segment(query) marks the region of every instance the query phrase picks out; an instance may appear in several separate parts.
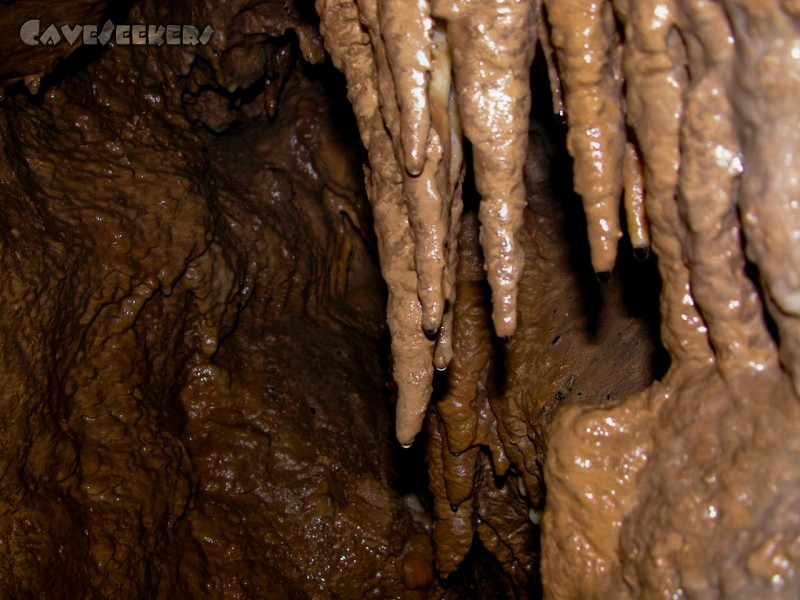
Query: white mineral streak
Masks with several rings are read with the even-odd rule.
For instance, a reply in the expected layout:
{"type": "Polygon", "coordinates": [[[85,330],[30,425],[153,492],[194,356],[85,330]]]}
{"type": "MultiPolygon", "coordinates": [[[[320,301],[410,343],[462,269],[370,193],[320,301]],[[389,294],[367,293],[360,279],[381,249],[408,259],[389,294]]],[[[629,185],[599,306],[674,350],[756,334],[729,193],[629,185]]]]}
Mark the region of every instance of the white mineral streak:
{"type": "Polygon", "coordinates": [[[611,272],[615,265],[618,240],[622,237],[619,220],[620,199],[622,194],[622,163],[625,145],[625,135],[621,83],[615,76],[611,62],[618,45],[615,22],[610,1],[587,2],[583,0],[544,0],[552,29],[551,42],[556,50],[563,89],[568,124],[567,147],[575,162],[573,187],[582,198],[586,217],[593,266],[596,272],[611,272]]]}
{"type": "Polygon", "coordinates": [[[455,276],[458,257],[457,238],[462,209],[461,188],[461,180],[463,176],[462,132],[452,87],[452,63],[450,51],[443,26],[436,24],[433,33],[432,68],[429,94],[432,126],[440,136],[444,154],[441,167],[437,174],[437,185],[443,198],[451,198],[451,205],[447,207],[448,223],[447,255],[444,273],[444,293],[448,303],[442,322],[434,354],[434,367],[443,371],[449,364],[453,356],[453,308],[455,304],[455,276]]]}
{"type": "Polygon", "coordinates": [[[551,92],[553,112],[560,120],[566,119],[566,112],[564,104],[560,77],[556,63],[555,51],[553,47],[549,27],[549,23],[547,19],[544,4],[544,0],[536,0],[536,9],[537,37],[543,53],[546,62],[551,92]]]}

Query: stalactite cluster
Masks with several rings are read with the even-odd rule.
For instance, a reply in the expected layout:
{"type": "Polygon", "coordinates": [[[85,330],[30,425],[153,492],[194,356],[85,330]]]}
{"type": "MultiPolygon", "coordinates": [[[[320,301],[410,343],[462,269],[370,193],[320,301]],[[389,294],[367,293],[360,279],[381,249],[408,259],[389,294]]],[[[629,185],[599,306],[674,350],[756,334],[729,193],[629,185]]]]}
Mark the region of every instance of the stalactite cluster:
{"type": "MultiPolygon", "coordinates": [[[[784,594],[797,586],[793,569],[764,564],[754,505],[743,491],[728,514],[744,511],[752,521],[718,518],[719,505],[698,500],[698,488],[710,497],[726,489],[724,462],[750,449],[752,422],[768,388],[784,411],[794,416],[800,385],[800,225],[797,108],[800,74],[800,10],[789,0],[420,0],[402,10],[391,0],[317,0],[327,49],[344,74],[368,156],[367,179],[390,297],[388,309],[398,391],[397,436],[407,446],[419,431],[430,395],[432,367],[450,369],[447,394],[430,414],[428,452],[436,500],[436,532],[449,531],[438,543],[439,568],[451,572],[471,543],[481,445],[491,447],[497,474],[508,470],[507,451],[518,469],[526,459],[512,440],[525,418],[502,405],[482,413],[492,334],[477,295],[482,265],[489,281],[494,334],[502,338],[515,333],[517,289],[524,263],[519,241],[525,197],[523,174],[530,102],[551,94],[555,111],[567,118],[567,147],[574,160],[574,187],[584,203],[592,267],[602,282],[614,271],[624,216],[635,257],[646,260],[652,245],[661,278],[661,340],[672,361],[665,379],[644,392],[600,409],[574,402],[560,409],[553,424],[546,473],[550,503],[544,519],[544,577],[557,597],[635,596],[639,593],[705,591],[718,584],[681,563],[666,575],[651,564],[644,544],[667,565],[687,539],[701,548],[708,538],[679,524],[678,511],[695,520],[704,509],[716,532],[739,533],[740,549],[769,588],[784,594]],[[474,176],[479,195],[481,266],[459,240],[461,131],[472,144],[474,176]],[[538,40],[550,74],[550,90],[531,90],[527,72],[538,40]],[[730,424],[704,453],[700,433],[714,415],[730,424]],[[658,482],[673,469],[686,477],[668,495],[658,482]],[[571,585],[563,585],[576,563],[587,569],[571,585]],[[702,402],[704,409],[683,417],[681,411],[702,402]]],[[[722,567],[697,552],[691,555],[718,575],[747,559],[716,556],[722,567]]],[[[735,593],[758,593],[760,583],[733,581],[735,593]]],[[[770,538],[788,554],[790,533],[770,538]]],[[[774,492],[757,506],[779,502],[774,492]]]]}
{"type": "Polygon", "coordinates": [[[373,207],[383,273],[389,289],[388,317],[398,391],[397,436],[401,443],[409,446],[421,427],[430,397],[433,368],[446,369],[452,356],[452,333],[458,224],[462,208],[460,183],[463,176],[462,133],[472,142],[476,186],[481,194],[481,241],[492,292],[494,328],[499,336],[511,336],[516,326],[516,288],[524,261],[517,239],[526,196],[522,181],[529,113],[529,69],[533,54],[534,10],[527,2],[509,1],[488,3],[418,2],[320,0],[316,2],[326,46],[335,64],[347,77],[350,97],[368,156],[367,175],[369,196],[373,207]]]}
{"type": "Polygon", "coordinates": [[[402,444],[409,445],[420,429],[430,396],[433,368],[446,369],[452,356],[452,309],[456,300],[454,281],[463,171],[462,132],[471,143],[476,188],[480,195],[480,237],[490,294],[495,335],[508,338],[516,329],[517,286],[525,261],[518,239],[525,199],[523,177],[531,96],[529,71],[537,39],[545,49],[557,111],[566,107],[570,124],[569,147],[576,161],[576,189],[584,199],[594,268],[603,279],[612,273],[620,235],[619,212],[622,190],[635,249],[645,255],[650,241],[642,197],[641,166],[636,145],[627,141],[622,104],[622,49],[611,4],[571,2],[431,2],[420,0],[411,6],[390,1],[320,0],[317,5],[328,52],[349,83],[349,94],[368,155],[367,176],[385,278],[390,292],[388,315],[398,391],[397,434],[402,444]],[[577,53],[585,47],[593,54],[577,53]]]}

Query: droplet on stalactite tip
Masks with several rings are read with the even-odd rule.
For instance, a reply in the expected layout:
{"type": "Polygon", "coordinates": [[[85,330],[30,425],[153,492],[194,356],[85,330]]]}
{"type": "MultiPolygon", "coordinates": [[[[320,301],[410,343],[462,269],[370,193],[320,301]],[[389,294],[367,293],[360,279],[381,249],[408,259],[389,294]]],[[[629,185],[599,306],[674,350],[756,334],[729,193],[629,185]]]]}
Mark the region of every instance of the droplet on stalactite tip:
{"type": "Polygon", "coordinates": [[[633,254],[635,259],[641,262],[646,261],[649,257],[650,252],[649,247],[645,246],[640,247],[633,247],[633,254]]]}
{"type": "Polygon", "coordinates": [[[24,84],[28,89],[30,94],[36,96],[40,88],[41,79],[41,75],[29,75],[24,78],[24,84]]]}
{"type": "Polygon", "coordinates": [[[407,152],[405,156],[405,168],[409,175],[413,177],[417,177],[421,175],[425,164],[425,157],[424,148],[422,153],[421,153],[415,149],[410,152],[407,152]]]}
{"type": "Polygon", "coordinates": [[[612,275],[612,271],[596,271],[596,277],[599,282],[604,284],[608,283],[611,279],[612,275]]]}
{"type": "Polygon", "coordinates": [[[423,331],[429,340],[435,340],[438,334],[438,327],[432,327],[429,325],[423,325],[423,331]]]}

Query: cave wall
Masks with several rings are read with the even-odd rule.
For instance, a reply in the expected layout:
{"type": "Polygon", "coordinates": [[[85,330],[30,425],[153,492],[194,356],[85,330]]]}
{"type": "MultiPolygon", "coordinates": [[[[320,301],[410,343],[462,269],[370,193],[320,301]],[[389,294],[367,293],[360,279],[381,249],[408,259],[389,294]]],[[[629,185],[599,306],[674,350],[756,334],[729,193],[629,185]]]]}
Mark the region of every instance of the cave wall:
{"type": "MultiPolygon", "coordinates": [[[[6,63],[7,97],[2,107],[2,243],[2,454],[0,596],[9,598],[286,597],[418,597],[434,581],[428,523],[416,495],[401,497],[401,465],[393,446],[384,373],[383,300],[357,148],[337,126],[323,76],[289,75],[296,53],[314,47],[315,28],[279,7],[264,4],[260,18],[272,28],[248,39],[258,7],[243,17],[242,9],[140,3],[131,12],[132,20],[207,19],[231,37],[188,58],[186,48],[83,47],[66,59],[76,64],[47,76],[53,53],[44,48],[36,68],[6,63]],[[19,87],[32,74],[43,80],[38,97],[19,87]],[[270,80],[280,87],[280,116],[269,102],[270,80]],[[234,117],[249,125],[224,138],[215,134],[232,126],[234,117]]],[[[77,9],[63,20],[81,22],[87,15],[77,9]]],[[[20,3],[26,18],[42,7],[20,3]]],[[[18,11],[3,14],[16,29],[18,11]]]]}

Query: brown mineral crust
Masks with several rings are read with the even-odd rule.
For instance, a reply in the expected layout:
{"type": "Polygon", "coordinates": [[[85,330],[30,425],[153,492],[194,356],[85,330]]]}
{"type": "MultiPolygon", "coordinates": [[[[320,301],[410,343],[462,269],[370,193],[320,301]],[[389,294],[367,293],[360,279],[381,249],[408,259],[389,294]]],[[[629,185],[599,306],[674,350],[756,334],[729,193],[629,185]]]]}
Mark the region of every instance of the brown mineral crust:
{"type": "Polygon", "coordinates": [[[674,389],[672,405],[664,404],[654,434],[654,446],[647,465],[637,482],[639,501],[637,509],[626,522],[621,537],[623,576],[631,587],[631,598],[657,593],[716,594],[728,597],[795,597],[799,584],[793,565],[797,559],[797,537],[800,525],[790,506],[797,500],[800,483],[793,465],[797,462],[797,406],[788,377],[777,369],[724,380],[715,370],[697,375],[674,389]],[[703,401],[703,411],[690,411],[688,405],[703,401]],[[757,398],[766,392],[769,404],[757,398]]]}
{"type": "MultiPolygon", "coordinates": [[[[181,23],[193,25],[201,30],[210,25],[215,31],[207,45],[185,45],[135,46],[129,54],[141,74],[138,84],[146,86],[149,92],[142,94],[151,109],[159,111],[174,124],[187,128],[192,119],[219,133],[231,125],[238,110],[256,117],[266,112],[273,118],[285,83],[297,55],[313,64],[324,60],[322,41],[315,23],[299,13],[295,4],[269,1],[216,3],[212,2],[141,0],[133,5],[125,20],[130,23],[160,24],[181,23]],[[204,111],[203,104],[213,105],[215,111],[204,111]]],[[[114,57],[129,57],[127,50],[114,50],[114,57]]],[[[132,67],[120,65],[119,70],[125,72],[132,67]]]]}
{"type": "Polygon", "coordinates": [[[629,597],[620,574],[618,539],[620,527],[637,502],[636,477],[649,457],[652,444],[652,428],[656,421],[650,404],[669,400],[669,390],[659,391],[658,383],[643,393],[626,398],[621,404],[589,410],[577,404],[569,403],[556,413],[555,420],[549,430],[547,460],[544,473],[549,499],[542,518],[542,584],[549,598],[559,599],[580,598],[629,597]]]}
{"type": "Polygon", "coordinates": [[[520,495],[514,483],[517,477],[509,476],[498,486],[491,461],[486,453],[482,453],[480,457],[479,477],[481,481],[476,489],[477,519],[477,533],[482,543],[495,557],[514,582],[517,590],[529,590],[529,579],[537,573],[537,554],[536,549],[537,533],[529,518],[529,505],[526,499],[520,495]]]}
{"type": "Polygon", "coordinates": [[[3,476],[0,480],[0,517],[3,521],[0,548],[3,558],[0,576],[5,595],[20,597],[27,593],[42,595],[47,576],[58,575],[61,591],[73,593],[85,586],[86,574],[72,558],[88,556],[87,540],[80,535],[78,515],[69,501],[52,480],[68,476],[77,458],[77,448],[62,432],[57,419],[59,403],[47,404],[42,401],[48,394],[48,374],[53,372],[57,362],[55,353],[44,351],[45,346],[59,339],[55,325],[59,325],[58,298],[44,292],[48,283],[56,284],[67,279],[67,272],[57,270],[66,251],[60,229],[47,222],[31,203],[29,194],[22,185],[28,181],[28,171],[20,163],[6,112],[0,115],[2,159],[0,163],[0,179],[3,195],[2,213],[4,225],[0,239],[0,262],[3,274],[0,296],[4,317],[0,322],[0,333],[3,337],[3,359],[0,369],[4,386],[3,401],[0,409],[4,423],[2,451],[3,476]],[[26,486],[26,477],[39,482],[35,491],[26,486]]]}
{"type": "Polygon", "coordinates": [[[210,0],[173,0],[166,2],[155,0],[145,0],[134,7],[131,16],[149,23],[169,23],[180,22],[194,25],[200,29],[210,25],[216,32],[207,45],[185,46],[160,46],[156,53],[150,47],[148,57],[157,56],[161,66],[168,66],[180,77],[185,76],[196,59],[201,58],[210,68],[216,85],[229,92],[248,88],[260,81],[265,75],[271,80],[280,79],[283,68],[281,48],[285,48],[285,38],[291,31],[296,37],[300,53],[309,64],[324,61],[324,50],[317,24],[302,13],[294,3],[259,0],[252,2],[243,0],[221,3],[210,0]],[[269,42],[278,42],[274,47],[269,42]]]}
{"type": "MultiPolygon", "coordinates": [[[[216,299],[229,297],[238,287],[238,275],[214,259],[201,259],[211,238],[212,216],[203,182],[203,161],[190,136],[181,137],[157,119],[141,118],[130,121],[125,111],[99,110],[93,101],[84,101],[78,82],[73,81],[74,97],[56,88],[39,111],[28,107],[21,100],[10,113],[20,131],[19,145],[25,148],[27,164],[36,166],[27,176],[38,183],[31,190],[52,228],[62,228],[71,248],[54,270],[74,286],[73,295],[60,299],[55,310],[63,316],[54,330],[64,337],[60,390],[54,395],[62,403],[64,434],[77,440],[81,451],[74,467],[61,479],[87,515],[91,558],[90,584],[95,588],[137,591],[147,584],[143,556],[150,553],[156,566],[166,539],[159,531],[184,513],[190,482],[185,452],[176,439],[178,411],[165,390],[174,385],[176,373],[196,342],[212,352],[216,336],[225,332],[236,309],[235,302],[220,312],[216,299]],[[198,324],[187,317],[184,294],[162,303],[161,290],[170,294],[185,272],[198,299],[198,324]],[[162,158],[163,147],[176,149],[172,160],[162,158]],[[196,332],[187,348],[180,333],[196,332]],[[204,291],[213,279],[218,287],[213,295],[204,291]]],[[[103,105],[107,75],[100,67],[94,71],[94,92],[103,105]]]]}
{"type": "MultiPolygon", "coordinates": [[[[388,491],[387,473],[368,458],[383,456],[381,448],[367,449],[368,440],[390,441],[389,421],[382,426],[373,407],[359,404],[374,396],[381,383],[377,360],[381,353],[368,338],[351,347],[341,339],[343,323],[360,323],[337,298],[315,294],[313,287],[323,287],[333,259],[324,249],[331,243],[329,228],[334,221],[323,210],[321,187],[347,188],[347,177],[339,173],[338,184],[330,184],[315,168],[326,156],[305,152],[297,140],[310,127],[331,141],[324,124],[307,122],[313,118],[308,99],[319,97],[317,88],[305,90],[289,84],[283,109],[295,118],[278,119],[274,126],[252,127],[225,138],[211,151],[230,234],[257,247],[265,231],[279,231],[278,248],[266,248],[265,256],[297,256],[295,265],[261,265],[253,284],[255,293],[277,292],[285,284],[287,296],[277,295],[279,314],[251,301],[239,319],[240,334],[230,340],[209,365],[192,366],[181,398],[187,411],[186,437],[202,483],[197,512],[187,517],[192,534],[185,547],[187,565],[200,564],[207,575],[198,581],[191,566],[183,579],[193,595],[202,594],[199,583],[225,594],[250,592],[262,597],[283,597],[287,588],[298,597],[343,597],[373,594],[388,597],[420,597],[406,588],[403,568],[412,549],[404,548],[415,526],[397,496],[388,491]],[[304,327],[291,315],[299,310],[317,316],[304,327]],[[230,197],[244,189],[245,205],[237,206],[230,197]],[[314,231],[311,256],[302,231],[314,231]],[[289,267],[290,283],[273,279],[289,267]],[[282,565],[277,579],[286,585],[272,586],[276,565],[282,565]],[[279,174],[288,180],[288,187],[274,186],[279,174]],[[353,388],[343,388],[340,378],[353,382],[353,388]],[[300,119],[295,111],[304,106],[300,119]]],[[[416,549],[411,560],[415,574],[424,571],[424,547],[416,549]]],[[[418,588],[425,588],[425,577],[418,574],[411,582],[418,588]]],[[[377,313],[360,311],[361,320],[377,313]]],[[[325,151],[333,153],[338,147],[327,145],[325,151]]]]}
{"type": "MultiPolygon", "coordinates": [[[[496,398],[494,403],[490,402],[490,394],[483,386],[479,386],[477,398],[477,405],[480,416],[478,439],[481,445],[486,447],[490,454],[495,474],[499,477],[503,477],[509,470],[510,464],[504,444],[499,435],[499,426],[497,416],[501,411],[492,408],[492,404],[497,406],[502,399],[496,398]]],[[[494,377],[494,372],[490,369],[489,378],[494,377]]]]}
{"type": "MultiPolygon", "coordinates": [[[[161,286],[170,286],[179,279],[186,264],[205,250],[211,215],[203,197],[199,153],[156,121],[131,124],[126,117],[112,111],[98,112],[93,102],[84,103],[56,89],[39,109],[18,98],[4,115],[7,139],[16,149],[7,156],[8,173],[16,174],[3,187],[17,201],[3,204],[18,239],[28,235],[35,223],[54,240],[22,254],[23,244],[4,245],[4,338],[15,351],[4,362],[4,408],[17,413],[7,419],[31,431],[40,415],[50,414],[55,431],[49,435],[16,434],[26,453],[4,460],[22,478],[6,480],[9,513],[31,505],[23,499],[31,483],[71,507],[81,553],[58,560],[66,581],[112,594],[139,595],[150,589],[161,573],[162,555],[188,502],[192,481],[189,459],[177,436],[177,427],[163,427],[160,420],[176,410],[162,390],[150,387],[150,380],[174,377],[187,352],[178,342],[173,360],[151,360],[150,327],[163,327],[165,322],[137,320],[161,286]],[[28,265],[49,265],[37,286],[8,284],[34,273],[28,265]],[[183,143],[184,153],[162,161],[161,148],[183,143]],[[18,197],[11,186],[18,177],[26,182],[24,195],[18,197]],[[51,355],[45,348],[59,348],[51,355]]],[[[74,594],[77,590],[50,591],[47,575],[33,566],[3,580],[26,594],[74,594]]],[[[180,331],[188,326],[177,297],[176,306],[164,312],[170,327],[180,331]]],[[[3,560],[14,573],[16,560],[35,550],[15,546],[3,560]]],[[[59,551],[42,552],[39,564],[45,566],[59,551]]]]}
{"type": "Polygon", "coordinates": [[[452,453],[461,453],[475,444],[478,436],[479,415],[476,404],[479,382],[482,378],[485,386],[492,349],[492,332],[487,303],[488,297],[483,270],[483,262],[478,239],[478,225],[475,213],[468,213],[463,218],[458,240],[459,259],[456,286],[456,302],[454,308],[454,358],[448,370],[448,386],[445,395],[435,405],[446,433],[447,446],[452,453]]]}
{"type": "Polygon", "coordinates": [[[470,495],[461,503],[455,506],[451,505],[447,495],[445,465],[442,457],[447,451],[441,429],[441,421],[433,410],[429,412],[427,423],[427,436],[426,459],[428,464],[429,486],[434,498],[433,512],[434,516],[433,532],[436,566],[438,573],[445,578],[451,575],[462,562],[470,549],[475,531],[474,496],[470,495]]]}
{"type": "Polygon", "coordinates": [[[361,167],[333,131],[319,88],[296,82],[286,88],[286,119],[210,148],[211,170],[198,136],[170,125],[144,98],[156,79],[151,71],[144,85],[130,52],[117,47],[87,71],[65,80],[47,93],[40,107],[17,95],[2,108],[0,178],[3,196],[0,241],[2,317],[4,444],[0,596],[70,598],[93,594],[109,597],[346,597],[350,594],[421,598],[433,575],[428,537],[391,487],[389,423],[381,401],[381,292],[365,229],[370,225],[356,173],[361,167]],[[344,273],[345,293],[333,296],[325,279],[337,264],[344,273]],[[133,87],[121,90],[112,70],[128,67],[133,87]]]}
{"type": "Polygon", "coordinates": [[[480,447],[472,447],[456,455],[449,447],[447,437],[443,436],[442,451],[443,474],[447,500],[452,507],[458,506],[471,497],[474,491],[480,447]]]}
{"type": "MultiPolygon", "coordinates": [[[[383,455],[379,447],[371,447],[372,440],[391,443],[390,421],[380,424],[368,403],[381,379],[364,377],[364,366],[380,354],[363,341],[359,352],[341,341],[338,330],[321,327],[317,322],[305,327],[290,319],[253,326],[245,312],[242,325],[249,333],[222,348],[213,366],[200,365],[192,369],[181,396],[187,411],[186,438],[201,484],[196,508],[188,516],[190,538],[184,543],[185,582],[194,597],[207,588],[218,594],[248,593],[259,597],[282,598],[289,589],[294,596],[329,598],[364,596],[422,598],[406,585],[423,590],[433,581],[424,575],[426,555],[422,541],[411,542],[416,527],[398,496],[388,490],[387,474],[370,458],[383,455]],[[201,564],[206,576],[198,579],[191,564],[201,564]],[[273,586],[276,570],[285,587],[273,586]],[[295,374],[291,379],[282,375],[289,369],[295,374]],[[340,377],[354,383],[342,387],[340,377]],[[311,348],[334,349],[333,354],[311,348]],[[420,548],[405,548],[407,542],[420,548]]],[[[432,554],[427,555],[428,572],[432,574],[432,554]]]]}
{"type": "Polygon", "coordinates": [[[405,585],[409,590],[428,590],[435,581],[435,573],[433,567],[433,550],[430,536],[424,533],[418,533],[409,540],[400,563],[399,570],[405,585]]]}

